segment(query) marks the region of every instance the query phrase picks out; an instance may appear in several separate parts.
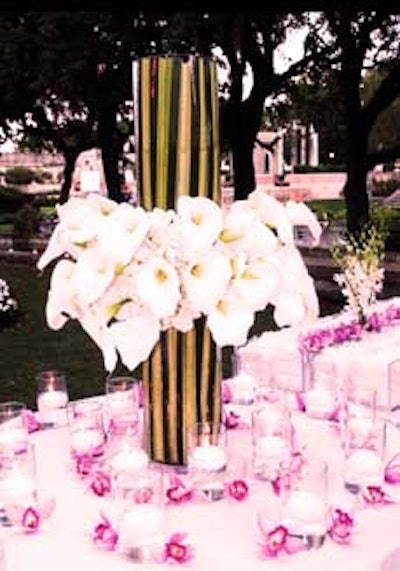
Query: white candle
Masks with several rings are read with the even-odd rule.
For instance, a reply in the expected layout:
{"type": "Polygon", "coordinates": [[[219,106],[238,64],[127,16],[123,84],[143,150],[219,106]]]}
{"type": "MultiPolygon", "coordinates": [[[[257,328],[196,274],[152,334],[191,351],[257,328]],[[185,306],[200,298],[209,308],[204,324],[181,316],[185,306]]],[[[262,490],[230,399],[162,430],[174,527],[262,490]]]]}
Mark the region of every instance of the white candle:
{"type": "Polygon", "coordinates": [[[265,403],[262,407],[262,409],[256,413],[255,420],[256,424],[260,427],[260,431],[269,427],[272,429],[282,424],[285,420],[285,416],[284,412],[275,405],[265,403]]]}
{"type": "Polygon", "coordinates": [[[5,504],[10,504],[15,503],[21,505],[25,503],[27,504],[31,503],[36,492],[36,484],[34,479],[30,476],[26,474],[13,471],[10,474],[0,480],[0,503],[5,504]]]}
{"type": "Polygon", "coordinates": [[[347,426],[352,436],[357,437],[355,438],[365,439],[369,437],[372,431],[373,427],[373,419],[366,417],[353,417],[348,420],[347,426]]]}
{"type": "Polygon", "coordinates": [[[21,452],[27,449],[28,443],[28,434],[25,428],[16,428],[8,428],[0,429],[0,450],[5,451],[21,452]]]}
{"type": "Polygon", "coordinates": [[[92,428],[83,428],[73,431],[70,435],[70,445],[73,452],[78,455],[90,454],[97,448],[101,446],[104,442],[104,436],[102,432],[96,429],[92,428]]]}
{"type": "Polygon", "coordinates": [[[345,482],[361,485],[380,485],[383,481],[384,472],[382,459],[376,451],[368,449],[359,449],[353,451],[347,458],[345,466],[345,474],[344,476],[345,482]]]}
{"type": "Polygon", "coordinates": [[[149,456],[144,450],[137,448],[128,448],[126,449],[122,449],[116,452],[110,459],[110,467],[115,474],[136,472],[145,469],[149,462],[149,456]]]}
{"type": "Polygon", "coordinates": [[[107,396],[107,407],[110,418],[116,417],[130,413],[134,413],[134,402],[133,393],[131,390],[127,391],[117,391],[113,393],[109,393],[107,396]]]}
{"type": "Polygon", "coordinates": [[[164,512],[162,508],[154,504],[146,503],[141,504],[137,504],[124,514],[122,519],[120,528],[121,542],[126,545],[136,546],[143,545],[154,542],[158,535],[162,533],[164,525],[164,512]]]}
{"type": "Polygon", "coordinates": [[[313,492],[306,490],[299,489],[292,492],[287,500],[285,508],[285,517],[288,521],[290,530],[302,533],[317,534],[323,535],[326,531],[327,523],[327,510],[326,505],[323,499],[313,492]]]}
{"type": "Polygon", "coordinates": [[[314,388],[306,392],[305,397],[305,405],[307,414],[308,414],[317,418],[325,417],[334,410],[335,406],[335,399],[334,395],[325,388],[321,386],[316,385],[314,388]]]}
{"type": "Polygon", "coordinates": [[[39,394],[37,398],[37,405],[40,421],[42,424],[65,425],[67,420],[66,408],[68,403],[68,395],[66,391],[49,389],[48,391],[39,394]]]}
{"type": "Polygon", "coordinates": [[[232,401],[242,404],[248,404],[254,402],[255,380],[253,376],[244,373],[240,373],[240,374],[234,377],[230,381],[230,385],[232,393],[232,401]]]}
{"type": "Polygon", "coordinates": [[[267,436],[260,437],[256,443],[256,455],[264,460],[279,461],[284,460],[288,456],[290,448],[288,442],[283,437],[271,435],[267,436]]]}
{"type": "Polygon", "coordinates": [[[192,468],[205,471],[214,472],[223,470],[226,466],[226,460],[227,462],[226,454],[223,448],[216,445],[205,445],[203,446],[198,446],[194,448],[189,458],[189,462],[192,468]]]}

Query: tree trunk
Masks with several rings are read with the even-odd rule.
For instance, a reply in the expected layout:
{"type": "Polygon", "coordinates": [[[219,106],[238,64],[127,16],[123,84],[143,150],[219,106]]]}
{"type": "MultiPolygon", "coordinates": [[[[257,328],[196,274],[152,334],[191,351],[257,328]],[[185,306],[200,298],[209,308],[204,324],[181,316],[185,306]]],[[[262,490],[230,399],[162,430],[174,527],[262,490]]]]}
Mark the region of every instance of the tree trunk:
{"type": "Polygon", "coordinates": [[[119,169],[120,148],[119,141],[116,130],[117,118],[116,108],[110,105],[102,109],[99,118],[99,144],[102,154],[103,166],[108,192],[108,197],[117,202],[122,202],[123,198],[121,188],[119,169]]]}
{"type": "Polygon", "coordinates": [[[81,151],[75,148],[73,151],[64,152],[65,163],[64,170],[64,180],[61,188],[60,197],[60,204],[63,204],[68,201],[72,182],[72,178],[75,166],[76,161],[81,151]]]}
{"type": "Polygon", "coordinates": [[[344,193],[347,215],[347,232],[357,234],[364,224],[368,222],[369,218],[369,199],[367,191],[367,135],[361,126],[359,120],[351,120],[347,127],[347,139],[348,143],[347,178],[344,189],[344,193]]]}

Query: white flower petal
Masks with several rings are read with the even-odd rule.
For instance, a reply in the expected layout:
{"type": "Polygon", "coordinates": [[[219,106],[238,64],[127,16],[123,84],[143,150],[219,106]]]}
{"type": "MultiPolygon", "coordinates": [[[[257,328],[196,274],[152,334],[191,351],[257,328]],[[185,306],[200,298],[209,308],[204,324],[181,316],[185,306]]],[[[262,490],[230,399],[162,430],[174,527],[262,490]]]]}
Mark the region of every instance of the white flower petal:
{"type": "Polygon", "coordinates": [[[182,247],[190,254],[199,254],[207,251],[217,239],[222,227],[223,214],[221,208],[213,201],[205,197],[198,197],[180,196],[177,205],[177,212],[180,219],[180,229],[182,237],[182,247]]]}
{"type": "Polygon", "coordinates": [[[137,275],[137,292],[145,304],[160,318],[167,317],[175,313],[180,298],[179,279],[174,267],[162,258],[153,258],[141,266],[137,275]]]}
{"type": "Polygon", "coordinates": [[[254,320],[254,312],[250,310],[248,306],[241,307],[240,305],[231,303],[227,301],[220,301],[214,309],[207,315],[207,323],[213,338],[217,345],[221,347],[230,345],[235,346],[240,346],[246,343],[249,330],[254,320]]]}
{"type": "Polygon", "coordinates": [[[294,226],[299,226],[299,225],[308,227],[313,238],[313,244],[315,247],[319,243],[322,232],[322,227],[316,215],[304,202],[287,201],[285,206],[291,221],[294,226]]]}
{"type": "Polygon", "coordinates": [[[87,305],[97,300],[103,293],[113,280],[115,275],[115,268],[113,263],[106,257],[96,249],[88,249],[81,255],[76,264],[76,272],[75,279],[78,296],[82,304],[87,305]]]}
{"type": "Polygon", "coordinates": [[[117,321],[110,325],[110,334],[112,339],[124,365],[131,371],[132,371],[142,362],[148,359],[153,349],[159,338],[160,332],[159,322],[155,316],[147,311],[139,310],[129,319],[122,321],[117,321]]]}
{"type": "Polygon", "coordinates": [[[184,273],[183,279],[187,294],[188,300],[202,312],[206,313],[212,307],[223,297],[232,276],[232,271],[231,264],[228,258],[218,253],[212,253],[201,258],[196,262],[188,267],[184,273]]]}
{"type": "Polygon", "coordinates": [[[249,203],[257,212],[262,222],[273,228],[275,228],[280,239],[285,244],[293,244],[294,240],[293,226],[284,205],[282,204],[276,199],[260,189],[257,189],[248,195],[248,199],[249,203]]]}

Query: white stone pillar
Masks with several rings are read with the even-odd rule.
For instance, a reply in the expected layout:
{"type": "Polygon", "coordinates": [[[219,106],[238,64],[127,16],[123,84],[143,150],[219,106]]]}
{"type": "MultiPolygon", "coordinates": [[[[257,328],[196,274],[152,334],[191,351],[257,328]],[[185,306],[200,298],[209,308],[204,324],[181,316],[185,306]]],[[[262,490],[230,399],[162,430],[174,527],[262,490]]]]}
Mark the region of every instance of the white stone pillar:
{"type": "Polygon", "coordinates": [[[300,138],[300,165],[304,165],[307,164],[307,153],[306,128],[305,126],[301,126],[299,130],[300,138]]]}
{"type": "Polygon", "coordinates": [[[316,168],[319,164],[319,136],[312,125],[310,126],[309,141],[309,165],[316,168]]]}

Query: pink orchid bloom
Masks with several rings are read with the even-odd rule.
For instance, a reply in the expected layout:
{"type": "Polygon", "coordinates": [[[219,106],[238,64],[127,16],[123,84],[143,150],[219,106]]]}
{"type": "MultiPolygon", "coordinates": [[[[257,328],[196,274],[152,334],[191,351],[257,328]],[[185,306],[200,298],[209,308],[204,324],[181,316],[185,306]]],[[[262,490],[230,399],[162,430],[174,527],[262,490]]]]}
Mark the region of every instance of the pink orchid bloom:
{"type": "Polygon", "coordinates": [[[194,551],[192,547],[188,543],[184,543],[187,534],[179,533],[174,533],[169,539],[165,546],[164,561],[170,561],[175,562],[180,564],[188,562],[194,555],[194,551]]]}
{"type": "Polygon", "coordinates": [[[287,528],[281,525],[279,525],[265,535],[265,541],[263,545],[263,554],[269,557],[276,557],[282,554],[294,554],[304,549],[304,544],[300,538],[290,536],[287,528]]]}
{"type": "Polygon", "coordinates": [[[240,415],[236,413],[233,411],[229,411],[225,414],[224,423],[225,427],[228,429],[233,429],[238,427],[240,420],[240,415]]]}
{"type": "Polygon", "coordinates": [[[33,412],[28,409],[23,412],[23,419],[28,432],[29,433],[35,432],[41,428],[41,425],[37,418],[37,415],[33,412]]]}
{"type": "Polygon", "coordinates": [[[379,505],[393,503],[393,500],[388,496],[384,490],[377,486],[367,486],[363,491],[362,495],[365,502],[370,505],[379,505]]]}
{"type": "Polygon", "coordinates": [[[242,480],[234,480],[228,483],[227,488],[228,495],[236,500],[241,501],[245,500],[248,496],[249,492],[249,488],[246,482],[242,480]]]}
{"type": "Polygon", "coordinates": [[[400,483],[400,455],[398,452],[387,464],[385,468],[384,475],[385,481],[390,484],[396,484],[400,483]]]}
{"type": "Polygon", "coordinates": [[[92,470],[94,462],[92,456],[88,455],[80,455],[82,456],[77,456],[75,459],[75,468],[78,475],[84,477],[90,474],[92,470]]]}
{"type": "Polygon", "coordinates": [[[32,533],[36,532],[39,528],[41,520],[40,514],[36,509],[32,507],[28,507],[23,513],[21,522],[23,529],[25,533],[32,533]]]}
{"type": "Polygon", "coordinates": [[[346,512],[342,511],[342,510],[338,508],[334,510],[332,517],[332,522],[330,528],[328,529],[328,533],[332,540],[338,543],[349,543],[351,536],[353,530],[354,522],[353,518],[346,512]]]}
{"type": "Polygon", "coordinates": [[[221,394],[222,402],[225,404],[231,402],[232,396],[232,392],[228,382],[224,381],[221,384],[221,394]]]}
{"type": "Polygon", "coordinates": [[[282,492],[289,489],[290,487],[290,476],[287,472],[286,474],[279,475],[275,477],[275,478],[271,480],[271,486],[273,491],[275,495],[280,496],[282,492]]]}
{"type": "Polygon", "coordinates": [[[139,488],[134,492],[133,497],[135,503],[141,504],[145,503],[149,503],[151,499],[153,496],[154,492],[153,488],[148,486],[143,486],[145,487],[139,488]]]}
{"type": "Polygon", "coordinates": [[[93,474],[92,480],[90,484],[90,488],[96,496],[103,497],[111,492],[111,480],[110,476],[106,473],[101,471],[98,471],[93,474]]]}
{"type": "Polygon", "coordinates": [[[110,521],[106,517],[104,514],[101,514],[102,521],[95,526],[92,536],[95,543],[103,548],[108,551],[114,550],[118,541],[118,534],[113,528],[110,521]]]}
{"type": "Polygon", "coordinates": [[[167,498],[170,502],[179,504],[180,503],[186,502],[191,500],[193,496],[193,490],[185,485],[180,478],[175,478],[171,480],[171,486],[167,489],[166,494],[167,498]]]}
{"type": "Polygon", "coordinates": [[[280,553],[285,551],[285,544],[287,540],[288,535],[288,531],[286,527],[279,525],[267,534],[265,538],[266,541],[263,547],[264,553],[269,557],[277,557],[280,553]]]}

